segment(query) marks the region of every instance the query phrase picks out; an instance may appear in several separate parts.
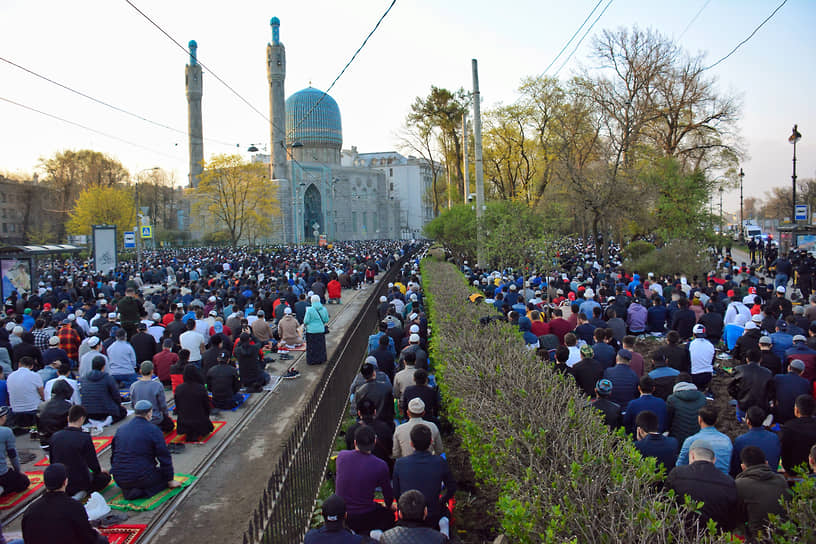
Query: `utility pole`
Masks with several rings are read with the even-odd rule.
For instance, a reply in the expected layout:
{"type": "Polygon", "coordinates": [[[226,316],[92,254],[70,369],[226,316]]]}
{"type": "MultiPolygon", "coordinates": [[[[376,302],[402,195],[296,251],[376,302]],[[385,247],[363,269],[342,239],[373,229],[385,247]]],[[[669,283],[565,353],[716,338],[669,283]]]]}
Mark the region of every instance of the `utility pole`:
{"type": "Polygon", "coordinates": [[[744,241],[744,230],[743,203],[743,186],[744,172],[742,168],[740,168],[739,176],[740,178],[740,237],[741,241],[744,241]]]}
{"type": "Polygon", "coordinates": [[[136,240],[137,256],[137,263],[138,269],[141,273],[141,246],[142,248],[140,223],[139,213],[140,215],[139,207],[139,203],[138,182],[134,183],[135,218],[136,225],[134,231],[136,240]]]}
{"type": "Polygon", "coordinates": [[[463,200],[466,205],[468,201],[469,191],[468,145],[467,116],[467,110],[464,110],[462,117],[463,152],[464,171],[463,172],[464,181],[463,179],[463,200]]]}
{"type": "Polygon", "coordinates": [[[483,230],[480,224],[484,210],[484,181],[482,139],[480,108],[480,93],[479,88],[477,59],[472,59],[473,97],[474,154],[476,185],[477,241],[477,264],[480,268],[484,268],[487,264],[484,257],[483,230]]]}
{"type": "MultiPolygon", "coordinates": [[[[796,171],[796,164],[797,160],[796,155],[796,145],[802,136],[798,129],[798,125],[794,124],[791,135],[789,138],[789,142],[793,144],[793,161],[792,184],[792,206],[791,225],[795,227],[796,223],[796,182],[797,178],[796,171]]],[[[797,247],[797,242],[795,234],[792,229],[791,234],[791,247],[797,247]]]]}

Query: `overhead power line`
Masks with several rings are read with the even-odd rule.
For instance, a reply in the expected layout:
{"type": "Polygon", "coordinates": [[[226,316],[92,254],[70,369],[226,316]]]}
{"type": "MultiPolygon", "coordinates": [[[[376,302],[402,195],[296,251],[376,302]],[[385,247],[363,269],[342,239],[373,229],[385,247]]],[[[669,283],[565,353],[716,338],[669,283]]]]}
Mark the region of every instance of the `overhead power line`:
{"type": "MultiPolygon", "coordinates": [[[[117,106],[96,98],[81,91],[76,90],[65,84],[61,83],[18,64],[6,58],[0,57],[0,61],[4,62],[34,76],[64,89],[72,93],[114,110],[151,124],[177,133],[186,135],[187,131],[181,130],[150,119],[117,106]]],[[[209,138],[204,138],[204,140],[223,145],[234,146],[235,144],[209,138]]]]}
{"type": "Polygon", "coordinates": [[[0,101],[2,101],[19,107],[42,115],[83,129],[100,135],[150,152],[167,157],[178,161],[179,157],[168,154],[128,140],[87,126],[61,117],[38,109],[0,96],[0,101]]]}
{"type": "Polygon", "coordinates": [[[681,33],[677,38],[678,41],[683,37],[700,15],[705,9],[711,0],[706,0],[702,6],[697,12],[694,16],[689,22],[681,33]]]}
{"type": "Polygon", "coordinates": [[[583,27],[594,13],[603,1],[604,0],[598,0],[598,1],[590,12],[581,24],[562,48],[559,52],[547,66],[544,70],[539,77],[543,77],[546,73],[553,65],[569,46],[583,27]]]}
{"type": "Polygon", "coordinates": [[[309,116],[322,101],[324,97],[328,94],[355,59],[375,32],[396,3],[396,0],[393,0],[379,19],[373,28],[368,34],[360,46],[355,52],[328,88],[323,93],[320,97],[310,109],[298,122],[291,130],[294,132],[309,116]]]}
{"type": "Polygon", "coordinates": [[[609,1],[600,13],[592,23],[587,29],[578,42],[575,47],[565,61],[560,65],[558,69],[552,77],[556,77],[573,56],[583,41],[595,25],[604,14],[610,6],[614,0],[609,0],[609,1]]]}
{"type": "MultiPolygon", "coordinates": [[[[264,119],[268,123],[274,124],[267,116],[258,109],[211,69],[202,62],[196,54],[196,60],[205,70],[243,102],[264,119]]],[[[130,0],[124,0],[130,6],[170,40],[180,49],[191,56],[191,52],[174,38],[157,23],[141,10],[130,0]]]]}
{"type": "Polygon", "coordinates": [[[759,30],[765,24],[787,3],[787,0],[783,0],[780,5],[753,30],[750,35],[739,43],[727,54],[711,65],[705,68],[706,71],[718,65],[727,59],[754,36],[759,30]]]}

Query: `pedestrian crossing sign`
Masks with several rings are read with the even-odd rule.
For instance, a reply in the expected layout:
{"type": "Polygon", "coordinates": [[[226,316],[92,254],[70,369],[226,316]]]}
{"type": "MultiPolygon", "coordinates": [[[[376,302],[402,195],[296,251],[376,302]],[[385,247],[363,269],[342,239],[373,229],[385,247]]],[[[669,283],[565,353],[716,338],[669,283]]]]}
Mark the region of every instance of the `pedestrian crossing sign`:
{"type": "Polygon", "coordinates": [[[152,226],[141,226],[141,238],[145,239],[149,239],[152,238],[152,226]]]}

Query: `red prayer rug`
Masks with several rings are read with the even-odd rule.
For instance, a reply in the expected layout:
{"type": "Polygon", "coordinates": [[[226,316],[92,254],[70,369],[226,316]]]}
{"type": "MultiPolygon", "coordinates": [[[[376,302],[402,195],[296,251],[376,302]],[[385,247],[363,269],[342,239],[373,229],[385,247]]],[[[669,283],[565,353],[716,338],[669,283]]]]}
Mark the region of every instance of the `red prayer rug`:
{"type": "MultiPolygon", "coordinates": [[[[101,451],[112,443],[113,437],[92,437],[92,441],[97,455],[101,453],[101,451]]],[[[50,464],[47,456],[33,465],[39,467],[46,467],[50,464]]]]}
{"type": "MultiPolygon", "coordinates": [[[[165,440],[167,444],[174,443],[186,443],[186,435],[182,434],[178,435],[175,429],[168,434],[165,435],[165,440]]],[[[217,432],[226,425],[226,421],[213,421],[212,423],[214,427],[213,431],[209,434],[203,437],[195,443],[205,443],[217,432]]]]}
{"type": "Polygon", "coordinates": [[[114,526],[99,529],[100,533],[106,537],[111,544],[135,544],[146,530],[147,525],[114,525],[114,526]]]}
{"type": "Polygon", "coordinates": [[[32,472],[25,472],[30,481],[29,487],[25,490],[21,492],[12,494],[4,495],[0,498],[0,509],[9,509],[21,503],[35,493],[44,485],[43,480],[43,471],[34,471],[32,472]]]}

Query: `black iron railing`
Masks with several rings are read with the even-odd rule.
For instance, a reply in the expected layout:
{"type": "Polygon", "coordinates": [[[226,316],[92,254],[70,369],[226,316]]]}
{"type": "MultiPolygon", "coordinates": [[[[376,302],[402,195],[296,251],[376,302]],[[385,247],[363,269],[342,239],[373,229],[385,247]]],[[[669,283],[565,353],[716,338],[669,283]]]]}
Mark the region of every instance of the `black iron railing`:
{"type": "Polygon", "coordinates": [[[377,307],[380,297],[408,257],[404,257],[381,278],[377,288],[371,291],[357,319],[344,334],[340,343],[327,364],[327,369],[298,420],[268,481],[267,486],[249,521],[249,525],[243,536],[243,544],[294,544],[302,542],[314,509],[315,498],[326,471],[327,465],[348,400],[348,391],[367,349],[368,338],[377,323],[377,307]]]}

